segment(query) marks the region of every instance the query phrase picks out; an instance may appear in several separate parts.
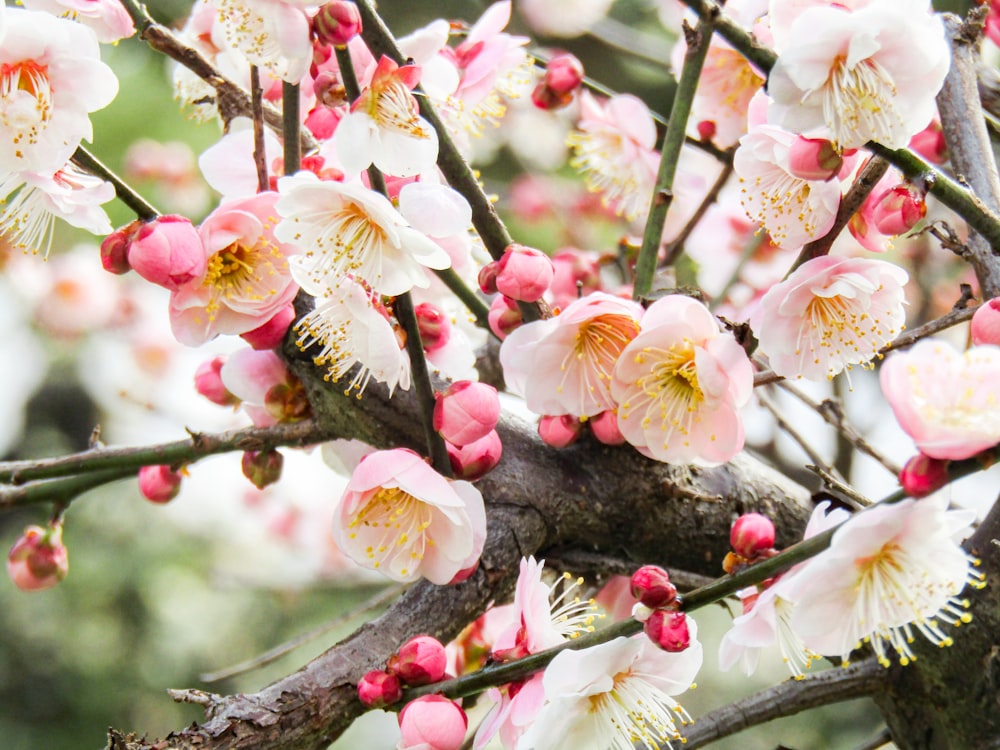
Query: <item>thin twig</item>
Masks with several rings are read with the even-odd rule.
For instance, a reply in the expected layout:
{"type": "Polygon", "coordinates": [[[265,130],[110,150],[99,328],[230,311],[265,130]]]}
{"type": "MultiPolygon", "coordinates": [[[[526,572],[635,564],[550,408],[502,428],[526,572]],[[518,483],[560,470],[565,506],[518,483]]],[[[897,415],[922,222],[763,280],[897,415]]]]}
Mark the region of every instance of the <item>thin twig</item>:
{"type": "Polygon", "coordinates": [[[268,665],[305,644],[313,641],[334,629],[360,616],[376,609],[398,597],[406,589],[401,584],[384,589],[357,607],[252,658],[242,661],[237,664],[216,671],[200,674],[199,679],[205,683],[218,682],[268,665]]]}
{"type": "Polygon", "coordinates": [[[189,439],[169,443],[139,447],[100,448],[60,457],[44,459],[0,462],[0,482],[18,485],[31,480],[48,479],[109,470],[119,470],[133,473],[143,466],[160,464],[174,466],[190,463],[204,457],[225,452],[254,450],[262,451],[281,446],[300,446],[314,444],[333,437],[310,420],[304,420],[293,424],[281,424],[265,428],[249,428],[216,434],[192,433],[189,439]]]}
{"type": "Polygon", "coordinates": [[[265,147],[263,113],[262,107],[263,103],[259,68],[255,65],[250,65],[250,78],[253,138],[254,147],[253,158],[257,174],[258,192],[266,192],[269,188],[269,181],[268,168],[265,147]]]}
{"type": "Polygon", "coordinates": [[[673,185],[694,96],[712,36],[713,19],[709,17],[701,20],[693,31],[686,26],[687,48],[661,152],[661,158],[655,185],[648,212],[641,246],[635,268],[634,299],[640,299],[649,295],[652,290],[666,216],[673,201],[673,185]]]}
{"type": "Polygon", "coordinates": [[[842,475],[835,475],[828,470],[821,466],[815,465],[805,465],[806,469],[818,475],[823,481],[827,488],[834,490],[856,510],[871,506],[873,501],[855,490],[840,478],[842,475]]]}
{"type": "Polygon", "coordinates": [[[757,399],[765,409],[770,412],[775,419],[778,427],[791,437],[800,447],[814,464],[825,472],[832,475],[833,470],[798,430],[787,421],[771,398],[762,391],[756,391],[757,399]]]}
{"type": "Polygon", "coordinates": [[[870,696],[880,689],[889,673],[872,657],[845,668],[833,668],[799,680],[789,680],[722,707],[699,718],[688,728],[684,745],[685,750],[695,750],[717,740],[769,721],[828,704],[870,696]]]}
{"type": "Polygon", "coordinates": [[[120,177],[81,145],[77,147],[71,159],[74,163],[88,172],[110,183],[114,188],[117,197],[127,206],[143,221],[151,221],[159,216],[159,212],[120,177]]]}

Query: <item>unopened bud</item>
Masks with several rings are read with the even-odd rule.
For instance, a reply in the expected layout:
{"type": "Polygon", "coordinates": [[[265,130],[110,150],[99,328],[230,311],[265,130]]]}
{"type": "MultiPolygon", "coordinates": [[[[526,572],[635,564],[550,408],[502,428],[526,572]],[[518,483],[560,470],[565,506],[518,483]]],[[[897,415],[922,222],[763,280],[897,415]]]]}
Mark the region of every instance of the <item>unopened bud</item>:
{"type": "Polygon", "coordinates": [[[667,571],[656,565],[645,565],[636,570],[631,578],[630,585],[632,595],[644,605],[651,608],[664,607],[676,601],[677,592],[676,588],[670,581],[667,571]]]}
{"type": "Polygon", "coordinates": [[[543,79],[544,84],[556,93],[563,94],[571,93],[580,87],[584,78],[584,66],[576,56],[566,52],[562,52],[552,56],[547,65],[543,79]]]}
{"type": "Polygon", "coordinates": [[[663,650],[673,653],[681,652],[687,649],[690,645],[691,638],[687,616],[682,612],[667,610],[655,610],[645,622],[644,631],[653,642],[663,650]]]}
{"type": "Polygon", "coordinates": [[[617,415],[614,410],[607,410],[589,420],[588,423],[596,439],[600,442],[607,445],[619,445],[624,444],[626,440],[619,427],[617,415]]]}
{"type": "Polygon", "coordinates": [[[941,124],[936,118],[923,130],[912,137],[909,144],[909,148],[934,164],[944,164],[948,159],[948,151],[941,124]]]}
{"type": "Polygon", "coordinates": [[[280,479],[283,467],[283,455],[275,449],[267,451],[244,451],[241,462],[243,474],[250,480],[253,485],[262,490],[267,486],[276,482],[280,479]]]}
{"type": "Polygon", "coordinates": [[[356,4],[345,0],[334,0],[321,6],[313,19],[313,31],[316,38],[321,44],[337,46],[343,46],[362,31],[362,20],[356,4]]]}
{"type": "Polygon", "coordinates": [[[37,591],[51,588],[64,579],[68,572],[68,552],[61,539],[61,526],[54,526],[46,529],[33,525],[27,527],[22,535],[15,543],[9,552],[7,560],[7,571],[14,584],[23,591],[37,591]]]}
{"type": "Polygon", "coordinates": [[[496,285],[499,292],[515,300],[526,302],[535,302],[543,296],[553,281],[554,269],[551,259],[545,254],[538,250],[514,243],[507,247],[503,255],[497,263],[496,285]]]}
{"type": "Polygon", "coordinates": [[[538,425],[538,433],[542,440],[548,445],[555,448],[564,448],[577,441],[583,431],[583,425],[578,418],[572,415],[552,415],[540,417],[538,425]]]}
{"type": "Polygon", "coordinates": [[[452,324],[449,318],[442,309],[431,303],[424,302],[414,308],[423,349],[428,353],[436,351],[446,345],[450,341],[452,324]]]}
{"type": "Polygon", "coordinates": [[[261,326],[251,331],[241,334],[241,338],[249,344],[254,349],[258,351],[276,349],[281,345],[287,333],[288,329],[295,319],[295,312],[294,307],[291,303],[280,310],[261,326]]]}
{"type": "Polygon", "coordinates": [[[843,165],[843,157],[831,141],[825,139],[807,138],[798,135],[789,147],[789,170],[794,176],[804,180],[825,181],[830,179],[837,175],[843,165]]]}
{"type": "Polygon", "coordinates": [[[103,268],[108,272],[119,275],[126,273],[132,269],[128,261],[128,248],[133,238],[142,225],[142,221],[136,220],[110,233],[102,243],[100,249],[100,256],[103,268]]]}
{"type": "Polygon", "coordinates": [[[484,437],[460,447],[446,441],[446,447],[453,472],[457,478],[469,481],[474,481],[480,478],[493,469],[498,463],[502,455],[502,442],[496,430],[490,432],[484,437]]]}
{"type": "Polygon", "coordinates": [[[711,143],[717,132],[717,126],[715,122],[711,120],[702,120],[697,123],[696,127],[700,140],[707,143],[711,143]]]}
{"type": "Polygon", "coordinates": [[[446,440],[458,446],[463,446],[481,439],[494,430],[500,416],[501,408],[497,392],[494,387],[484,383],[466,380],[453,383],[445,392],[436,396],[433,414],[433,426],[446,440]]]}
{"type": "Polygon", "coordinates": [[[989,300],[980,306],[973,315],[971,322],[971,336],[974,345],[981,345],[985,344],[1000,345],[1000,297],[989,300]]]}
{"type": "Polygon", "coordinates": [[[775,543],[776,534],[773,522],[765,516],[755,513],[749,513],[741,516],[734,522],[730,534],[730,545],[736,554],[748,559],[752,559],[764,552],[773,548],[775,543]]]}
{"type": "Polygon", "coordinates": [[[396,675],[380,670],[372,670],[364,675],[358,683],[358,696],[360,701],[370,708],[381,708],[398,702],[402,696],[402,688],[400,680],[396,675]]]}
{"type": "Polygon", "coordinates": [[[488,321],[491,331],[502,341],[514,330],[523,323],[523,318],[515,301],[505,295],[499,295],[492,301],[488,315],[488,321]]]}
{"type": "Polygon", "coordinates": [[[164,215],[143,225],[136,234],[128,248],[128,262],[133,269],[146,280],[175,292],[182,285],[204,276],[206,269],[206,252],[199,232],[186,217],[175,215],[164,215]]]}
{"type": "Polygon", "coordinates": [[[900,184],[884,192],[876,201],[871,212],[872,220],[879,232],[885,235],[894,236],[902,234],[913,228],[926,215],[926,204],[923,197],[917,190],[906,184],[900,184]]]}
{"type": "Polygon", "coordinates": [[[138,483],[141,494],[149,501],[160,504],[164,504],[175,498],[179,493],[183,476],[166,465],[152,465],[139,468],[138,483]]]}
{"type": "Polygon", "coordinates": [[[945,486],[949,480],[948,466],[950,462],[945,459],[932,458],[921,453],[908,460],[901,472],[899,478],[900,483],[904,491],[911,497],[918,498],[928,495],[945,486]]]}
{"type": "Polygon", "coordinates": [[[391,657],[387,666],[388,671],[396,674],[406,685],[417,686],[440,681],[444,678],[447,665],[447,657],[444,646],[436,639],[427,635],[421,635],[410,639],[399,650],[398,654],[391,657]]]}
{"type": "Polygon", "coordinates": [[[498,265],[497,261],[491,261],[483,266],[478,273],[478,283],[480,288],[484,294],[494,294],[498,291],[496,284],[496,276],[498,269],[498,265]]]}
{"type": "Polygon", "coordinates": [[[463,746],[468,727],[468,720],[464,711],[457,703],[439,695],[426,695],[412,701],[405,706],[398,716],[401,738],[398,747],[431,750],[460,750],[463,746]]]}
{"type": "Polygon", "coordinates": [[[221,370],[226,361],[225,357],[220,355],[204,362],[197,369],[194,378],[195,389],[201,395],[216,404],[223,406],[231,406],[239,403],[239,399],[226,388],[222,381],[221,370]]]}

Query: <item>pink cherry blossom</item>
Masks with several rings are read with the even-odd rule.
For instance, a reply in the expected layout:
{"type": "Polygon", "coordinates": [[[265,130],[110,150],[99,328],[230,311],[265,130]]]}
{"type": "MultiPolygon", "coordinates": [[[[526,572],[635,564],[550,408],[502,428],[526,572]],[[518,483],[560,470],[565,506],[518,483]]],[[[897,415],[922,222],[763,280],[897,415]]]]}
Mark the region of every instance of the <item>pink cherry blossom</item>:
{"type": "Polygon", "coordinates": [[[415,175],[432,168],[436,162],[438,150],[437,132],[419,113],[418,105],[411,91],[419,81],[420,69],[413,65],[400,66],[388,57],[382,56],[369,85],[352,105],[350,111],[340,121],[333,137],[340,160],[349,173],[358,174],[373,163],[383,172],[402,177],[415,175]]]}
{"type": "Polygon", "coordinates": [[[212,38],[220,46],[227,46],[237,51],[251,64],[261,66],[289,83],[299,83],[307,71],[312,58],[312,46],[310,42],[310,16],[307,9],[316,5],[312,0],[215,0],[213,4],[217,10],[217,23],[212,38]]]}
{"type": "Polygon", "coordinates": [[[432,469],[421,456],[406,448],[369,453],[358,465],[336,507],[333,532],[336,542],[346,555],[364,567],[377,570],[396,581],[407,582],[423,577],[439,585],[447,584],[458,572],[475,564],[482,551],[486,535],[486,515],[481,493],[469,483],[461,480],[449,481],[432,469]]]}
{"type": "Polygon", "coordinates": [[[581,116],[575,131],[569,137],[568,141],[574,153],[569,163],[582,172],[589,189],[601,194],[602,202],[627,219],[632,220],[647,210],[660,159],[654,149],[656,138],[656,128],[648,109],[640,99],[628,94],[618,95],[602,102],[585,90],[580,97],[581,116]]]}
{"type": "Polygon", "coordinates": [[[746,353],[730,334],[720,332],[718,323],[706,307],[692,298],[680,295],[667,295],[653,303],[643,315],[641,332],[621,353],[613,374],[611,392],[618,405],[619,428],[628,442],[650,457],[670,463],[696,462],[707,465],[725,463],[743,448],[744,432],[739,410],[750,399],[753,379],[752,369],[746,353]]]}
{"type": "Polygon", "coordinates": [[[936,95],[949,68],[950,56],[940,17],[931,13],[929,0],[874,0],[849,7],[837,2],[786,4],[792,11],[771,24],[780,53],[768,81],[768,92],[775,101],[768,118],[791,131],[806,134],[824,128],[841,148],[858,148],[871,139],[893,148],[903,147],[934,117],[936,95]]]}
{"type": "Polygon", "coordinates": [[[385,295],[399,295],[415,286],[428,287],[425,268],[444,269],[451,263],[447,252],[424,234],[412,227],[385,197],[357,183],[343,183],[317,180],[311,173],[301,173],[278,181],[282,197],[276,207],[282,218],[274,233],[279,240],[301,245],[306,251],[298,260],[295,272],[301,285],[306,277],[319,286],[332,286],[348,274],[368,284],[374,292],[385,295]]]}
{"type": "Polygon", "coordinates": [[[613,748],[617,750],[629,750],[637,744],[648,750],[682,739],[677,726],[692,720],[674,697],[690,687],[702,663],[702,646],[696,639],[697,629],[693,620],[689,620],[692,645],[681,653],[669,653],[660,649],[643,636],[616,639],[587,649],[562,651],[546,668],[543,679],[545,703],[521,740],[522,746],[558,750],[577,748],[613,748]]]}
{"type": "Polygon", "coordinates": [[[220,376],[224,387],[240,404],[240,408],[248,414],[256,427],[266,427],[281,422],[294,421],[304,416],[303,410],[307,409],[301,385],[289,371],[279,356],[273,351],[261,351],[248,348],[235,351],[220,368],[220,376]]]}
{"type": "Polygon", "coordinates": [[[808,647],[821,654],[840,655],[846,665],[851,652],[868,640],[884,667],[891,663],[886,653],[896,652],[903,666],[915,657],[911,645],[917,632],[935,645],[946,646],[953,642],[941,623],[957,626],[969,622],[968,601],[957,598],[968,583],[981,588],[983,578],[975,569],[972,559],[952,537],[974,519],[972,511],[948,511],[945,497],[935,496],[918,501],[907,499],[891,505],[881,504],[854,516],[835,531],[830,547],[803,565],[795,579],[798,596],[790,624],[808,647]]]}
{"type": "Polygon", "coordinates": [[[805,262],[782,282],[774,286],[765,294],[750,320],[763,352],[768,355],[771,368],[783,377],[817,380],[829,378],[854,365],[869,366],[870,360],[902,330],[905,319],[903,287],[909,276],[902,268],[887,262],[862,258],[842,258],[823,256],[805,262]]]}
{"type": "Polygon", "coordinates": [[[119,0],[22,0],[23,6],[29,10],[42,11],[76,20],[94,31],[98,40],[103,43],[114,43],[131,36],[136,32],[132,19],[119,0]]]}
{"type": "Polygon", "coordinates": [[[50,174],[63,166],[82,140],[90,140],[93,134],[88,113],[101,109],[110,103],[118,91],[117,79],[109,67],[100,60],[99,46],[93,31],[79,24],[41,12],[10,8],[6,11],[5,32],[0,50],[0,171],[32,171],[50,174]]]}
{"type": "Polygon", "coordinates": [[[740,180],[742,204],[749,217],[762,224],[774,241],[783,247],[798,247],[825,234],[833,225],[841,200],[841,186],[838,178],[805,180],[794,173],[790,158],[798,139],[795,134],[772,125],[762,124],[751,128],[747,135],[742,137],[734,158],[734,169],[740,180]]]}
{"type": "Polygon", "coordinates": [[[611,376],[621,352],[638,333],[642,309],[637,303],[604,293],[598,292],[571,302],[558,316],[526,324],[512,332],[502,344],[500,358],[509,390],[525,397],[528,408],[537,414],[588,417],[616,407],[616,402],[611,393],[611,376]]]}
{"type": "Polygon", "coordinates": [[[56,218],[97,235],[106,235],[113,230],[107,215],[100,206],[114,198],[114,189],[110,183],[84,172],[68,161],[64,166],[53,172],[11,172],[0,176],[0,234],[14,248],[47,256],[51,246],[56,218]]]}
{"type": "Polygon", "coordinates": [[[277,193],[265,192],[224,203],[201,222],[199,231],[206,256],[206,273],[182,285],[171,294],[170,309],[171,326],[178,340],[189,345],[197,345],[222,334],[241,334],[260,327],[291,302],[298,290],[289,270],[288,257],[298,252],[297,246],[279,240],[275,235],[277,193]]]}
{"type": "Polygon", "coordinates": [[[946,459],[961,459],[968,458],[1000,442],[1000,347],[988,345],[974,347],[963,353],[956,352],[947,342],[937,340],[923,340],[909,350],[891,355],[882,366],[880,376],[882,390],[903,430],[913,438],[920,451],[931,458],[946,459]]]}

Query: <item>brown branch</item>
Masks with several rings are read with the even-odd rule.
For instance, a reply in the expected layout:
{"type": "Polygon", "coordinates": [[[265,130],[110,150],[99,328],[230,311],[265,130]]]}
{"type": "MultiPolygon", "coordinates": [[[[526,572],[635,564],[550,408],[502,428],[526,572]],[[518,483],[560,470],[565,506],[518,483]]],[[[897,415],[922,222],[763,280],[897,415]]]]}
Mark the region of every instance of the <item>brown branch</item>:
{"type": "Polygon", "coordinates": [[[888,674],[872,657],[846,668],[833,668],[798,681],[790,680],[720,708],[696,720],[686,732],[685,750],[694,750],[724,737],[730,736],[750,727],[816,707],[873,695],[881,688],[888,674]]]}

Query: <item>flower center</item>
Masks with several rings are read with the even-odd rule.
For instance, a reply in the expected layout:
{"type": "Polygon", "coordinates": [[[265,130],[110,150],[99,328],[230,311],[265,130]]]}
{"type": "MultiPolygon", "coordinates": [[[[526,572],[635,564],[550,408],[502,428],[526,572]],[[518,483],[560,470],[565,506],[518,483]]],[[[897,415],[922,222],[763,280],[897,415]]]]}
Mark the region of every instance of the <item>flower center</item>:
{"type": "Polygon", "coordinates": [[[385,83],[371,88],[365,111],[379,127],[421,139],[430,137],[420,123],[419,110],[416,100],[407,87],[402,81],[391,79],[385,83]]]}
{"type": "Polygon", "coordinates": [[[395,569],[394,562],[402,564],[399,573],[404,576],[409,574],[408,564],[418,564],[423,558],[426,547],[435,545],[425,532],[431,524],[431,510],[428,505],[398,487],[387,487],[378,489],[368,502],[355,513],[348,526],[350,539],[355,539],[362,533],[368,544],[364,551],[376,570],[386,563],[395,569]]]}
{"type": "MultiPolygon", "coordinates": [[[[33,144],[37,142],[39,131],[44,128],[51,119],[53,110],[52,92],[48,76],[47,67],[32,60],[0,64],[0,120],[5,128],[13,129],[13,143],[17,146],[23,144],[33,144]]],[[[24,155],[19,150],[14,153],[20,158],[24,155]]]]}
{"type": "Polygon", "coordinates": [[[573,347],[568,351],[560,366],[564,374],[557,391],[562,392],[567,381],[573,380],[578,381],[581,395],[606,392],[617,360],[622,350],[638,334],[639,325],[631,316],[619,314],[604,314],[582,323],[577,330],[573,347]]]}
{"type": "Polygon", "coordinates": [[[238,240],[212,255],[208,260],[203,285],[210,288],[210,301],[206,308],[211,320],[224,301],[239,303],[244,302],[259,302],[278,293],[273,281],[287,270],[287,262],[277,248],[261,236],[252,247],[238,240]]]}
{"type": "Polygon", "coordinates": [[[825,85],[822,102],[824,119],[834,133],[836,142],[847,147],[858,146],[869,140],[892,142],[894,133],[902,124],[900,116],[893,104],[897,90],[890,76],[875,60],[866,59],[850,68],[843,59],[835,65],[825,85]]]}
{"type": "Polygon", "coordinates": [[[690,723],[690,716],[673,698],[656,688],[641,675],[628,670],[614,675],[612,688],[608,691],[590,697],[590,712],[601,716],[602,720],[598,726],[608,728],[606,736],[601,737],[602,745],[615,750],[630,750],[637,745],[650,750],[670,745],[671,740],[683,740],[674,718],[674,713],[682,725],[690,723]]]}

